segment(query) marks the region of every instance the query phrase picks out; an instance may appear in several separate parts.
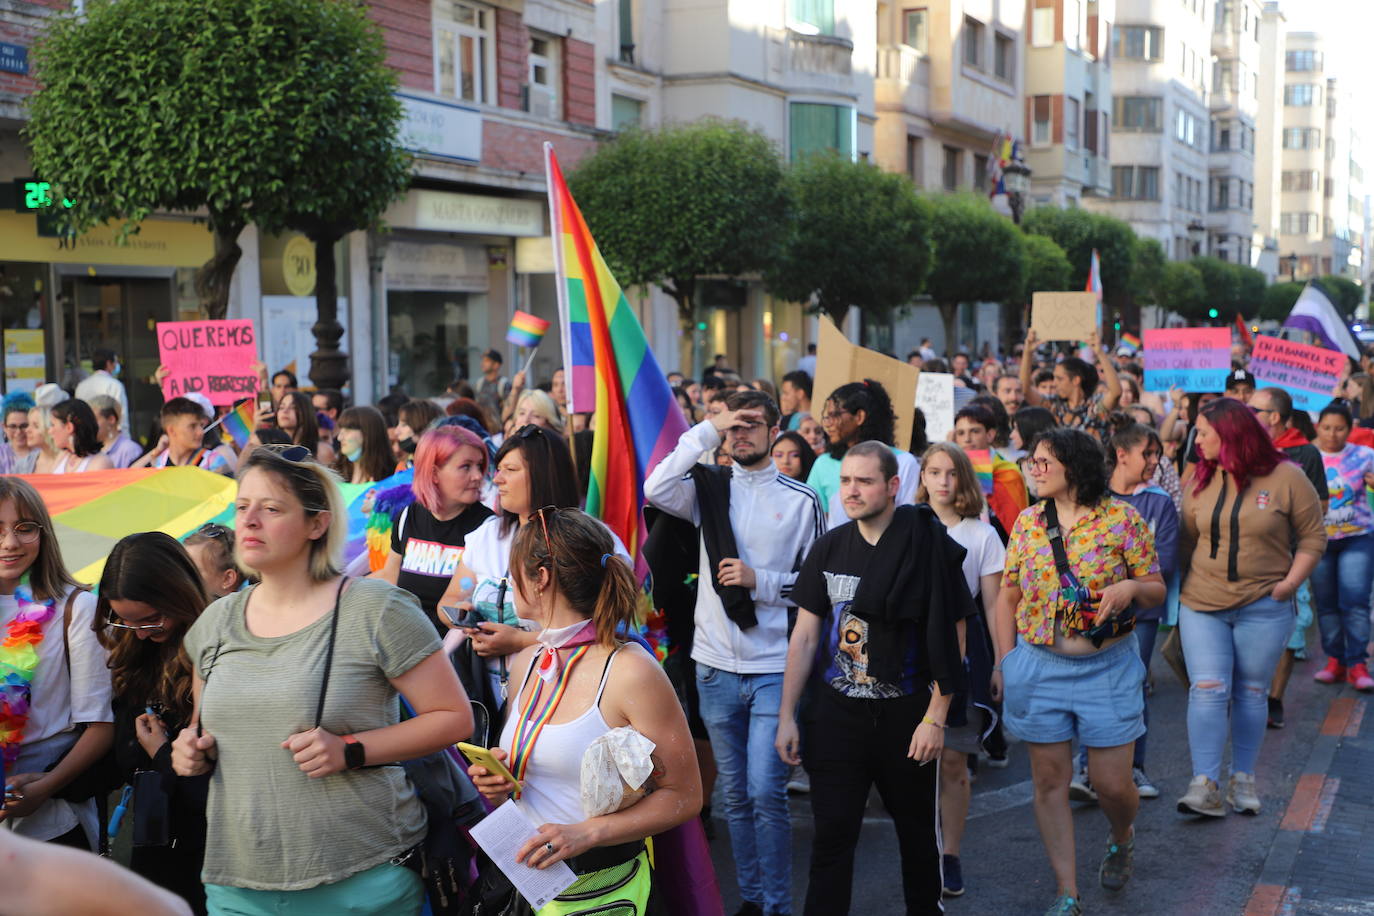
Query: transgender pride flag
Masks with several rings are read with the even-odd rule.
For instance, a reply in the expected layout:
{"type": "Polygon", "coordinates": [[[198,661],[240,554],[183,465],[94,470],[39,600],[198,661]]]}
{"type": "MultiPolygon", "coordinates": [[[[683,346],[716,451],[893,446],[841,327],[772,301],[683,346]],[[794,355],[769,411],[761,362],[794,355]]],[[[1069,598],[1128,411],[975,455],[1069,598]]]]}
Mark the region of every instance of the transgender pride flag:
{"type": "Polygon", "coordinates": [[[641,581],[647,569],[641,550],[646,535],[643,520],[643,482],[650,471],[674,447],[687,425],[649,346],[640,323],[602,257],[573,198],[569,192],[550,143],[544,144],[565,367],[568,396],[572,412],[593,414],[594,434],[586,512],[601,519],[620,537],[633,558],[641,581]]]}

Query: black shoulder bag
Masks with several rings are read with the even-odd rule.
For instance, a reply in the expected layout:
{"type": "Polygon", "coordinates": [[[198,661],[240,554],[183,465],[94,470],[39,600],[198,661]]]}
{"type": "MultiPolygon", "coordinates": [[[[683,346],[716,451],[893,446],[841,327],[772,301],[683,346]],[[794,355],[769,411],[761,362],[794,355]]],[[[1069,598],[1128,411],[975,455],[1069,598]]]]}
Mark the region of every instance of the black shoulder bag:
{"type": "MultiPolygon", "coordinates": [[[[426,835],[419,845],[391,860],[394,865],[405,865],[418,873],[424,884],[431,912],[437,916],[455,916],[460,913],[469,884],[474,845],[465,830],[486,815],[481,797],[447,748],[418,758],[400,762],[427,815],[426,835]]],[[[316,729],[321,725],[335,645],[342,592],[347,580],[341,581],[333,610],[322,682],[315,719],[316,729]]],[[[402,709],[408,711],[409,705],[402,696],[402,709]]]]}
{"type": "MultiPolygon", "coordinates": [[[[1081,606],[1085,614],[1095,618],[1096,614],[1090,590],[1083,585],[1074,572],[1069,562],[1063,540],[1063,533],[1060,525],[1054,500],[1046,499],[1043,511],[1048,537],[1063,590],[1073,594],[1075,603],[1081,606]]],[[[1097,623],[1082,634],[1098,648],[1108,639],[1131,632],[1135,624],[1135,611],[1132,607],[1107,620],[1097,623]]]]}

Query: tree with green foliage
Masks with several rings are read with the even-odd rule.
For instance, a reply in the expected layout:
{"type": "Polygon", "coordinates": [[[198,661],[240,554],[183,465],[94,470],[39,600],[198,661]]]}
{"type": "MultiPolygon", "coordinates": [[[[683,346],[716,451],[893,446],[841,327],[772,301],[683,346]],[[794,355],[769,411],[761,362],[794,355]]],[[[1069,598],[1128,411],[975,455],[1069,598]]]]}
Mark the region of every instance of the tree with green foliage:
{"type": "Polygon", "coordinates": [[[1259,319],[1281,322],[1288,317],[1305,284],[1297,282],[1278,282],[1267,287],[1262,296],[1258,315],[1259,319]]]}
{"type": "Polygon", "coordinates": [[[1026,233],[1051,237],[1064,251],[1072,268],[1067,289],[1084,289],[1091,267],[1091,255],[1094,248],[1099,252],[1100,270],[1105,300],[1116,302],[1128,291],[1134,262],[1136,236],[1129,224],[1115,218],[1077,208],[1062,209],[1043,205],[1031,210],[1022,221],[1022,228],[1026,233]]]}
{"type": "Polygon", "coordinates": [[[1030,302],[1035,292],[1046,291],[1061,291],[1068,289],[1072,268],[1062,248],[1046,235],[1026,235],[1024,239],[1026,284],[1023,302],[1030,302]]]}
{"type": "Polygon", "coordinates": [[[1268,284],[1267,278],[1263,272],[1247,265],[1232,264],[1236,279],[1237,301],[1237,312],[1246,320],[1254,320],[1258,315],[1263,302],[1264,293],[1268,284]]]}
{"type": "Polygon", "coordinates": [[[1191,263],[1170,261],[1163,266],[1158,290],[1159,304],[1168,310],[1176,313],[1192,324],[1200,324],[1206,320],[1209,307],[1207,288],[1201,271],[1191,263]]]}
{"type": "Polygon", "coordinates": [[[1168,260],[1161,243],[1155,238],[1145,236],[1136,238],[1133,247],[1133,264],[1128,289],[1129,293],[1136,303],[1142,305],[1158,304],[1160,299],[1160,286],[1163,279],[1163,269],[1168,260]]]}
{"type": "Polygon", "coordinates": [[[195,289],[209,317],[224,317],[232,275],[242,253],[236,239],[249,223],[266,234],[300,230],[316,243],[319,319],[316,330],[324,361],[312,359],[312,380],[335,388],[346,379],[346,357],[339,352],[332,245],[348,231],[373,226],[409,183],[410,159],[396,142],[402,114],[394,72],[386,66],[381,34],[361,4],[327,0],[88,0],[82,13],[54,17],[34,56],[40,88],[30,100],[29,139],[34,170],[52,182],[57,198],[71,201],[59,218],[76,234],[111,221],[122,221],[121,239],[156,211],[204,213],[214,240],[214,256],[198,271],[195,289]]]}
{"type": "Polygon", "coordinates": [[[694,321],[698,279],[707,276],[736,277],[769,269],[777,256],[789,210],[782,164],[775,146],[766,137],[739,122],[706,119],[685,125],[623,132],[580,163],[567,181],[612,273],[623,286],[658,285],[676,301],[681,322],[687,327],[694,321]]]}
{"type": "Polygon", "coordinates": [[[839,325],[852,305],[877,318],[886,318],[892,307],[907,303],[919,293],[931,262],[930,208],[904,176],[883,171],[876,166],[831,154],[807,156],[788,168],[786,184],[793,207],[779,256],[764,275],[770,291],[790,301],[813,301],[839,325]]]}
{"type": "Polygon", "coordinates": [[[934,244],[934,263],[926,282],[926,291],[938,307],[944,326],[946,349],[952,353],[958,346],[956,321],[959,304],[969,302],[1022,302],[1026,289],[1026,267],[1025,238],[1011,221],[995,211],[984,197],[965,194],[932,196],[932,236],[934,244]]]}
{"type": "Polygon", "coordinates": [[[1201,317],[1210,317],[1210,309],[1216,309],[1218,313],[1216,320],[1229,324],[1234,322],[1237,315],[1249,320],[1257,315],[1262,302],[1265,279],[1261,272],[1247,266],[1226,262],[1211,256],[1193,257],[1190,262],[1201,274],[1206,290],[1207,304],[1201,317]]]}
{"type": "Polygon", "coordinates": [[[1360,285],[1344,277],[1336,275],[1327,275],[1315,280],[1331,300],[1336,309],[1347,322],[1352,321],[1357,310],[1363,301],[1363,292],[1360,285]]]}

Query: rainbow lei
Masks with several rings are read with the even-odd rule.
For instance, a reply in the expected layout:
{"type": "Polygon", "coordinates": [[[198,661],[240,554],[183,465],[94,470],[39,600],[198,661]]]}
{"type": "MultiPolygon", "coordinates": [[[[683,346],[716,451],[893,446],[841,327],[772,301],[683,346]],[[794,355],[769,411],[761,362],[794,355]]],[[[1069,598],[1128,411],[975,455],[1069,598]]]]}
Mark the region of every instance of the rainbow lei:
{"type": "Polygon", "coordinates": [[[44,626],[56,613],[57,601],[35,602],[26,574],[14,594],[19,607],[18,615],[6,625],[4,641],[0,643],[0,749],[7,769],[16,761],[23,741],[23,734],[30,712],[31,688],[38,664],[38,648],[44,637],[44,626]]]}

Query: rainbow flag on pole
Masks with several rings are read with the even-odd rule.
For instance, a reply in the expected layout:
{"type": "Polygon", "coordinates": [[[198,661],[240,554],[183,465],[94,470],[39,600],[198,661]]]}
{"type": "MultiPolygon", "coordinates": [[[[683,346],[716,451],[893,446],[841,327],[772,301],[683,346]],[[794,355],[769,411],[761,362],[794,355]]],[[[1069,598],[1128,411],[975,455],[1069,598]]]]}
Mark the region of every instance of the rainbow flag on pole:
{"type": "Polygon", "coordinates": [[[641,581],[647,569],[641,550],[645,535],[642,516],[643,482],[651,470],[674,447],[687,426],[635,314],[602,257],[567,187],[550,143],[544,144],[561,328],[570,410],[594,413],[594,434],[586,512],[602,520],[620,537],[633,558],[641,581]]]}
{"type": "Polygon", "coordinates": [[[253,431],[255,415],[255,403],[253,398],[242,400],[238,405],[221,419],[224,432],[231,438],[237,450],[242,451],[245,447],[253,431]]]}
{"type": "Polygon", "coordinates": [[[1127,332],[1122,332],[1120,339],[1120,344],[1119,349],[1128,350],[1132,356],[1141,351],[1143,344],[1141,338],[1134,334],[1127,332]]]}
{"type": "Polygon", "coordinates": [[[537,348],[550,325],[550,322],[528,313],[517,310],[514,314],[505,339],[514,345],[529,349],[537,348]]]}

